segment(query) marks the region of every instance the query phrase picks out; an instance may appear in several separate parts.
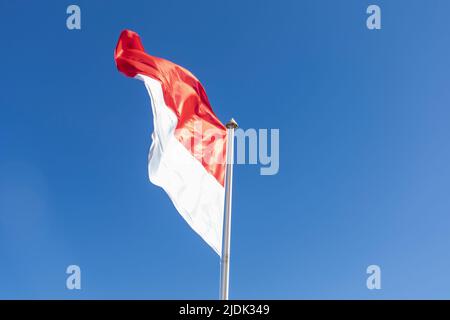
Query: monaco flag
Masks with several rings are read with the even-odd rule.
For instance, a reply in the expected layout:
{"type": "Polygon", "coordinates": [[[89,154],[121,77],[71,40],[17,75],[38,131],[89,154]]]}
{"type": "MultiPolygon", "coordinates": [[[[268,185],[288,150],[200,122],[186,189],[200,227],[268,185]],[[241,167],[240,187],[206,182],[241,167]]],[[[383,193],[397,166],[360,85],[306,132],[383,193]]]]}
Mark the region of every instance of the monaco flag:
{"type": "Polygon", "coordinates": [[[148,158],[148,171],[150,181],[164,189],[181,215],[187,223],[221,256],[224,195],[224,184],[227,135],[226,129],[214,113],[203,87],[193,74],[184,68],[169,61],[152,56],[146,53],[138,35],[134,31],[124,30],[121,34],[115,50],[115,60],[118,70],[126,75],[143,81],[150,97],[153,114],[154,131],[148,158]]]}

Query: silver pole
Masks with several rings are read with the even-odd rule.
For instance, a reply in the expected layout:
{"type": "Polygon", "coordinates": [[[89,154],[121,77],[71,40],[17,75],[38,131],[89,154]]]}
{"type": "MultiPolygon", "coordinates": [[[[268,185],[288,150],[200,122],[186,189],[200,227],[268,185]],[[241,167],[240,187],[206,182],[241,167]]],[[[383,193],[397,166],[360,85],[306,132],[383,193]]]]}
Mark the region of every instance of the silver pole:
{"type": "Polygon", "coordinates": [[[224,213],[222,246],[221,267],[221,274],[220,297],[221,300],[228,300],[229,294],[229,272],[230,250],[231,217],[232,191],[233,166],[234,152],[234,131],[238,126],[234,119],[232,119],[226,124],[227,132],[227,156],[225,182],[225,209],[224,213]]]}

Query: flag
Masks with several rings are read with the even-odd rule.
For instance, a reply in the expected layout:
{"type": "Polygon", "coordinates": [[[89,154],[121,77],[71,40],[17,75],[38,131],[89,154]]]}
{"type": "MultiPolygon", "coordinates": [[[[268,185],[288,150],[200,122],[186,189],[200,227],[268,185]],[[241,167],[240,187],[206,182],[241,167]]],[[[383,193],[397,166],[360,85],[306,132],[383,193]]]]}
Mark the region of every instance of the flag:
{"type": "Polygon", "coordinates": [[[165,190],[177,210],[186,221],[220,256],[222,244],[222,236],[226,147],[227,130],[214,113],[202,85],[193,74],[184,68],[167,60],[152,56],[146,53],[137,33],[125,29],[120,36],[115,51],[115,60],[118,70],[127,76],[142,80],[150,96],[153,118],[154,130],[148,158],[148,172],[150,181],[165,190]]]}

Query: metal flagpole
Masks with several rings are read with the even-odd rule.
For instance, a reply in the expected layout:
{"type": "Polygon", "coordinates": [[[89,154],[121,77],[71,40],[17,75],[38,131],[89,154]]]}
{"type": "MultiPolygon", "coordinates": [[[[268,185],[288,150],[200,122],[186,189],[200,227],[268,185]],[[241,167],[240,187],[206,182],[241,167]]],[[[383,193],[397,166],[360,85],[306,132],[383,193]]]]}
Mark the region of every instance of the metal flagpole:
{"type": "Polygon", "coordinates": [[[238,126],[233,118],[226,124],[227,132],[227,147],[225,185],[225,206],[223,226],[222,251],[221,262],[221,274],[220,297],[221,300],[228,300],[229,292],[229,271],[230,249],[231,218],[232,190],[233,167],[234,157],[234,131],[238,126]]]}

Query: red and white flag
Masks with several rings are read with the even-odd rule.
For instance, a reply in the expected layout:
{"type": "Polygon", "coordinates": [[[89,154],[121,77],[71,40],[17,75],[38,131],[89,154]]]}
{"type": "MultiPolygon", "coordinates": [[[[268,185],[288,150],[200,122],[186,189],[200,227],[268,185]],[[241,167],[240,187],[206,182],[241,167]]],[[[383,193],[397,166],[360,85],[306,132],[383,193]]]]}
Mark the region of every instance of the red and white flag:
{"type": "Polygon", "coordinates": [[[138,35],[134,31],[124,30],[121,34],[115,52],[115,59],[118,70],[126,75],[143,81],[150,96],[153,114],[154,130],[148,158],[148,171],[150,181],[166,191],[178,211],[187,222],[219,255],[221,255],[224,196],[224,184],[227,135],[226,129],[213,112],[203,87],[193,74],[184,68],[169,61],[149,55],[145,51],[138,35]]]}

